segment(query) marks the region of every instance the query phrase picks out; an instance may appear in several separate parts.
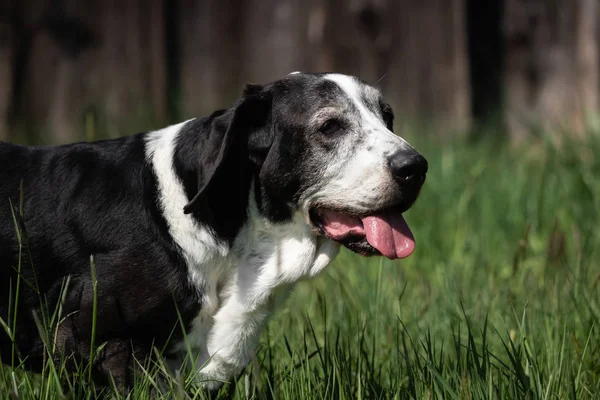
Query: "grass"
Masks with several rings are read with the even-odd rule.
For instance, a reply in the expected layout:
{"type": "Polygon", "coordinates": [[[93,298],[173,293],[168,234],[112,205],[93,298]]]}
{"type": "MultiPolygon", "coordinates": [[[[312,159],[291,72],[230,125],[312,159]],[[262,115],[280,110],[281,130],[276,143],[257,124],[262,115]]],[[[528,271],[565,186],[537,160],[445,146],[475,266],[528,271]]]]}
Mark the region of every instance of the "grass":
{"type": "MultiPolygon", "coordinates": [[[[418,203],[405,215],[417,239],[417,252],[407,260],[394,262],[381,258],[361,258],[345,250],[320,278],[298,284],[286,305],[278,310],[262,336],[256,358],[236,383],[221,390],[218,398],[313,399],[441,398],[450,399],[508,398],[529,399],[564,398],[589,399],[600,397],[600,266],[600,237],[598,233],[600,206],[600,135],[594,133],[587,143],[569,143],[558,149],[538,141],[518,150],[490,141],[471,143],[460,141],[441,145],[424,138],[412,139],[430,162],[430,173],[418,203]]],[[[81,374],[69,377],[60,362],[56,367],[49,363],[42,375],[27,373],[19,367],[0,366],[0,392],[19,399],[94,398],[99,395],[86,380],[86,366],[81,366],[81,374]]],[[[204,398],[206,394],[194,385],[190,376],[158,380],[164,373],[163,365],[147,365],[147,372],[128,398],[145,399],[151,391],[159,398],[204,398]]],[[[124,398],[110,388],[99,394],[108,398],[124,398]]]]}

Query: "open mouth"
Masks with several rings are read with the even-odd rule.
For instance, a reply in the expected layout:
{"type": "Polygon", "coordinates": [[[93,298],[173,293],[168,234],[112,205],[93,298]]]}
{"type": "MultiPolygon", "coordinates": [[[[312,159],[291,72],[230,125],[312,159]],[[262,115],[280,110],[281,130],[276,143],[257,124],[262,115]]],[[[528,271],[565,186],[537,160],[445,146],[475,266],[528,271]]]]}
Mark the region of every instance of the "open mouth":
{"type": "Polygon", "coordinates": [[[415,246],[415,241],[412,233],[402,215],[403,210],[398,207],[394,207],[364,215],[358,215],[348,212],[319,207],[310,209],[310,220],[318,230],[320,234],[340,243],[352,250],[362,255],[374,255],[381,254],[390,259],[399,259],[408,257],[413,253],[415,246]]]}

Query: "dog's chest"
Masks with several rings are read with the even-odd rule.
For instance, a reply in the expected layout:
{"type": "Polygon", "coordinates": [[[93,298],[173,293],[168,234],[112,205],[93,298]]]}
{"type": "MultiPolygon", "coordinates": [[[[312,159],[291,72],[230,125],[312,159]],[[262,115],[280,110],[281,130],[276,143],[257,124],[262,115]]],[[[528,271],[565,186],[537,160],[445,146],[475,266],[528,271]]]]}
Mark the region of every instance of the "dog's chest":
{"type": "Polygon", "coordinates": [[[285,299],[288,287],[300,279],[309,276],[315,259],[316,247],[316,238],[301,226],[301,229],[289,229],[253,232],[242,232],[241,237],[228,256],[212,260],[211,264],[196,267],[196,273],[190,273],[190,277],[200,294],[201,308],[199,312],[187,326],[186,339],[176,345],[175,350],[180,353],[192,350],[191,354],[198,355],[201,361],[209,358],[210,343],[218,342],[220,338],[213,333],[220,330],[218,325],[231,325],[240,330],[250,330],[255,329],[253,322],[247,320],[249,315],[253,313],[263,314],[271,312],[274,306],[285,299]]]}

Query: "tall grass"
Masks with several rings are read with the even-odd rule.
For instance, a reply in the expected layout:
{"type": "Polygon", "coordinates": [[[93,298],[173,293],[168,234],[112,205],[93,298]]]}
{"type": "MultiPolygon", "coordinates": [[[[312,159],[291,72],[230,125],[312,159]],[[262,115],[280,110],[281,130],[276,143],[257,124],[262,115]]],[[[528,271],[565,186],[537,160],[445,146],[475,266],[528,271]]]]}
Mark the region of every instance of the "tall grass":
{"type": "MultiPolygon", "coordinates": [[[[344,250],[330,268],[315,280],[298,284],[286,305],[278,310],[262,336],[256,358],[237,381],[221,389],[218,398],[317,399],[437,398],[459,399],[498,398],[539,399],[554,398],[590,399],[600,397],[600,242],[598,231],[600,207],[600,141],[595,133],[586,143],[568,143],[560,148],[536,142],[517,150],[492,141],[433,143],[427,138],[412,137],[412,142],[429,159],[430,171],[421,198],[405,216],[417,240],[417,250],[411,258],[394,262],[381,258],[363,258],[344,250]]],[[[48,363],[42,374],[27,373],[17,362],[0,368],[0,392],[16,398],[125,398],[112,388],[94,391],[85,374],[69,375],[62,364],[48,363]]],[[[143,366],[146,372],[128,398],[203,398],[207,395],[194,384],[191,374],[169,378],[161,362],[143,366]]]]}

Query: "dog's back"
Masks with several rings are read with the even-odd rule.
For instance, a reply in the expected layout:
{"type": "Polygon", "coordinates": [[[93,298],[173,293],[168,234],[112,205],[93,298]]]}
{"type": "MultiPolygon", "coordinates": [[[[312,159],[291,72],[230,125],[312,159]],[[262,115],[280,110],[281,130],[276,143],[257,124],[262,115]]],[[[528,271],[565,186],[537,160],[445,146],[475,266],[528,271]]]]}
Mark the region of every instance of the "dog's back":
{"type": "Polygon", "coordinates": [[[105,253],[123,246],[122,238],[140,233],[138,221],[145,205],[130,198],[144,200],[144,179],[152,179],[151,171],[144,168],[143,140],[139,137],[126,138],[89,144],[84,143],[55,147],[27,147],[4,143],[0,144],[0,240],[3,245],[1,249],[0,268],[5,273],[17,266],[19,259],[18,233],[26,236],[25,244],[32,244],[21,255],[21,262],[33,262],[40,274],[51,274],[54,266],[60,265],[60,269],[67,268],[66,273],[80,272],[81,264],[89,264],[90,254],[105,253]],[[13,213],[20,214],[20,201],[23,205],[22,226],[15,227],[13,213]]]}

